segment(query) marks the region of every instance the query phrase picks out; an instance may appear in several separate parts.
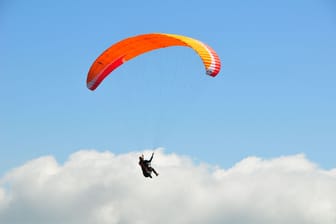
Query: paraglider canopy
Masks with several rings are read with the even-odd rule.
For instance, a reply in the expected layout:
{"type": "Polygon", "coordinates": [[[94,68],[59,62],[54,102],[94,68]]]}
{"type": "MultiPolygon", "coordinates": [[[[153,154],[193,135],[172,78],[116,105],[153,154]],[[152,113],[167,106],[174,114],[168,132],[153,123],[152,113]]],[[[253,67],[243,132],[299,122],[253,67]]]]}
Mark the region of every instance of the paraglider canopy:
{"type": "Polygon", "coordinates": [[[162,48],[174,46],[183,46],[192,48],[200,57],[205,67],[207,75],[214,77],[219,73],[221,65],[220,59],[215,51],[209,46],[196,39],[180,35],[160,33],[151,33],[149,34],[144,34],[127,38],[116,43],[107,49],[95,60],[90,69],[87,78],[87,87],[91,90],[95,90],[106,77],[114,70],[127,61],[132,59],[137,56],[150,51],[162,48]]]}

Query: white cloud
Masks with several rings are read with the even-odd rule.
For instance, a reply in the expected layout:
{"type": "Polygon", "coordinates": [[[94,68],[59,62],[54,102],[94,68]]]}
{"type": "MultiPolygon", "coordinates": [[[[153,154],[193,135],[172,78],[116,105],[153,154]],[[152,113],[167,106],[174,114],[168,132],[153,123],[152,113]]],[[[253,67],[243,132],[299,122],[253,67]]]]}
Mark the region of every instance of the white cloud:
{"type": "Polygon", "coordinates": [[[137,163],[140,153],[150,156],[149,151],[131,153],[116,155],[109,152],[99,152],[92,150],[83,150],[71,155],[64,164],[60,164],[51,156],[37,158],[7,173],[0,181],[0,223],[13,224],[108,224],[118,223],[122,224],[181,223],[196,223],[265,224],[273,223],[318,224],[336,224],[336,170],[323,170],[302,155],[296,155],[265,160],[255,157],[246,158],[227,170],[205,164],[195,164],[190,158],[174,154],[167,154],[162,150],[157,150],[152,164],[161,175],[150,180],[144,178],[137,163]]]}

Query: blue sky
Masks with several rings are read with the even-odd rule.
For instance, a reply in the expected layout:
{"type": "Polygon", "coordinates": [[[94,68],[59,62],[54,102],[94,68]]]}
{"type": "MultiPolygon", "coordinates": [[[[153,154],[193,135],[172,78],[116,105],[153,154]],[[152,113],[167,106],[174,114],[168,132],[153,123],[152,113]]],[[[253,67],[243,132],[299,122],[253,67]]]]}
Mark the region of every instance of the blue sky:
{"type": "Polygon", "coordinates": [[[0,91],[1,112],[0,121],[0,135],[1,173],[26,161],[44,155],[53,155],[62,162],[70,154],[80,149],[110,150],[116,154],[156,147],[164,147],[166,151],[189,155],[194,159],[228,167],[247,156],[260,156],[265,158],[302,153],[322,167],[328,168],[335,167],[336,147],[336,63],[336,5],[331,1],[193,1],[193,3],[181,1],[38,1],[2,1],[0,8],[0,75],[2,83],[0,91]],[[205,76],[201,61],[192,50],[185,48],[171,48],[149,53],[125,64],[117,70],[94,93],[86,88],[86,76],[91,64],[101,52],[114,43],[129,36],[150,32],[176,33],[196,38],[212,46],[222,59],[222,72],[214,79],[205,76]]]}

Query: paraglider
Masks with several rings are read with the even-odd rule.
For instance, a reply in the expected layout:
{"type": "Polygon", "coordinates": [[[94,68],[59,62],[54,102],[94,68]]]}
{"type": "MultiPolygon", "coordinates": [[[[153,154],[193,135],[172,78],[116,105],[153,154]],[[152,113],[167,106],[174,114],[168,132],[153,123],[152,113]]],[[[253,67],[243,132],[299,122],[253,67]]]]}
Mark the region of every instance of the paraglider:
{"type": "MultiPolygon", "coordinates": [[[[214,77],[219,73],[221,66],[221,62],[216,52],[211,47],[200,41],[189,37],[175,34],[157,33],[151,33],[147,34],[142,34],[124,39],[114,44],[107,49],[94,61],[89,70],[86,82],[88,88],[93,91],[101,84],[103,80],[117,68],[126,62],[142,54],[155,50],[163,48],[176,46],[189,47],[195,51],[202,61],[207,75],[214,77]]],[[[139,157],[139,164],[141,167],[144,177],[148,177],[152,178],[152,172],[157,176],[160,174],[150,165],[153,158],[154,152],[149,160],[145,160],[143,155],[139,157]]]]}
{"type": "Polygon", "coordinates": [[[205,67],[207,75],[214,77],[219,73],[221,65],[220,59],[215,51],[211,47],[200,41],[189,37],[175,34],[155,33],[149,33],[135,36],[124,39],[114,44],[103,52],[93,63],[88,73],[87,80],[87,87],[91,90],[95,90],[106,77],[114,70],[126,62],[144,53],[154,50],[167,47],[178,46],[190,47],[199,55],[205,67]]]}
{"type": "Polygon", "coordinates": [[[141,167],[144,177],[148,177],[152,178],[151,172],[152,173],[153,171],[156,176],[158,176],[159,175],[156,170],[152,167],[151,166],[151,162],[153,158],[154,154],[153,152],[152,155],[150,159],[145,161],[143,153],[139,158],[139,164],[141,167]]]}

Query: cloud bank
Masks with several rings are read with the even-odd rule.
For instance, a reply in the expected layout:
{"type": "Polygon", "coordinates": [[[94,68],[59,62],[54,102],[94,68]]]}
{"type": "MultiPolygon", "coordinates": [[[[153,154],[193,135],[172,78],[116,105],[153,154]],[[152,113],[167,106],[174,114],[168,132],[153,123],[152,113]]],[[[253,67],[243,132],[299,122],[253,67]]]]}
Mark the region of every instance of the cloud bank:
{"type": "Polygon", "coordinates": [[[83,150],[72,154],[64,164],[60,164],[51,156],[38,158],[12,170],[0,179],[0,223],[13,224],[131,224],[168,224],[203,223],[215,224],[219,223],[242,224],[281,224],[285,223],[306,224],[336,224],[336,169],[323,170],[300,154],[266,160],[255,157],[246,158],[229,169],[225,169],[207,164],[196,164],[188,157],[165,153],[162,149],[157,149],[152,164],[161,175],[152,179],[144,178],[137,163],[139,154],[151,155],[149,151],[128,153],[116,155],[109,152],[100,152],[93,150],[83,150]]]}

